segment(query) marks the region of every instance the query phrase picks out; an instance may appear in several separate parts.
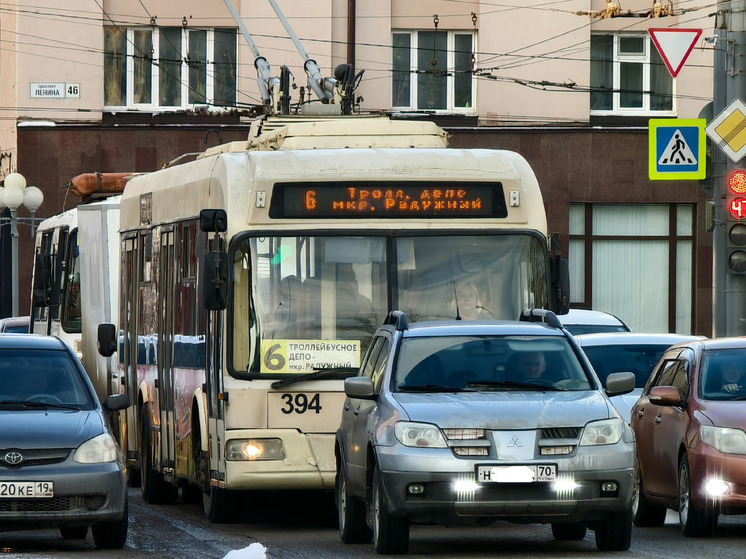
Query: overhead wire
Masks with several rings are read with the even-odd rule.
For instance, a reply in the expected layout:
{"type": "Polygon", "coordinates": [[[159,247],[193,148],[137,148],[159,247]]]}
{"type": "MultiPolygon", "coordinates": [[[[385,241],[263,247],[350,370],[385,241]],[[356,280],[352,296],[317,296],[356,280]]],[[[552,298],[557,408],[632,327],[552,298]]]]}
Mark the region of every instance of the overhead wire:
{"type": "MultiPolygon", "coordinates": [[[[515,56],[524,60],[516,60],[491,68],[481,66],[476,69],[482,72],[525,67],[529,65],[546,61],[567,60],[583,61],[588,59],[566,55],[574,53],[571,49],[576,49],[575,52],[588,52],[582,46],[588,42],[586,41],[564,46],[553,51],[547,51],[543,54],[518,55],[518,53],[537,45],[544,44],[558,38],[577,31],[592,23],[589,22],[581,26],[568,30],[549,38],[503,53],[491,53],[475,51],[475,55],[486,57],[481,60],[486,61],[499,57],[515,56]],[[549,56],[556,53],[564,53],[566,56],[549,56]]],[[[476,79],[489,79],[493,81],[508,81],[530,86],[531,83],[542,83],[541,80],[527,80],[504,76],[497,79],[492,76],[476,74],[476,79]]],[[[502,3],[487,3],[483,2],[482,5],[492,5],[496,7],[495,12],[520,9],[529,7],[517,5],[510,5],[502,3]]],[[[328,44],[347,44],[343,41],[324,40],[311,38],[303,40],[310,43],[317,42],[328,44]]],[[[547,6],[554,6],[558,2],[548,2],[542,6],[531,6],[532,9],[542,9],[552,11],[560,11],[556,8],[547,6]]],[[[118,23],[110,14],[106,13],[99,2],[95,0],[105,17],[113,24],[121,26],[122,21],[118,23]]],[[[358,43],[363,46],[392,49],[391,45],[367,43],[358,43]]],[[[86,52],[97,52],[90,49],[80,48],[71,43],[67,43],[71,50],[78,50],[86,52]]],[[[257,37],[274,39],[285,38],[274,35],[256,34],[257,37]]],[[[100,25],[100,18],[90,17],[91,25],[100,25]]],[[[153,17],[143,2],[139,0],[140,4],[145,12],[152,19],[153,17]]],[[[48,17],[69,17],[61,14],[44,13],[48,17]]],[[[243,66],[248,66],[248,63],[236,63],[236,70],[243,66]]],[[[41,15],[37,12],[31,12],[25,9],[23,13],[32,13],[36,15],[41,15]]],[[[631,28],[637,22],[633,22],[628,26],[620,30],[631,28]]],[[[469,3],[456,0],[449,0],[454,3],[469,3]]],[[[176,62],[176,60],[161,59],[165,62],[176,62]]],[[[383,71],[392,72],[392,69],[384,67],[383,71]]],[[[684,4],[693,0],[686,0],[678,4],[684,4]]],[[[240,93],[252,98],[245,91],[240,93]]],[[[0,2],[0,12],[4,9],[0,2]]],[[[285,49],[291,53],[293,49],[285,49]]],[[[152,63],[157,64],[157,62],[151,60],[152,63]]],[[[282,51],[283,49],[273,49],[282,51]]],[[[366,81],[370,81],[369,77],[366,81]]]]}

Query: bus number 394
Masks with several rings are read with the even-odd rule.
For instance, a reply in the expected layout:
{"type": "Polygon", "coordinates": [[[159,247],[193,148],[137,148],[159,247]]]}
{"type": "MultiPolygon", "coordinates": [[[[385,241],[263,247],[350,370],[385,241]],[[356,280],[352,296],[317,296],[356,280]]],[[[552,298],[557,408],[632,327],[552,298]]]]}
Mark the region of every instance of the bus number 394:
{"type": "Polygon", "coordinates": [[[309,411],[313,411],[317,414],[319,414],[322,408],[320,401],[320,395],[317,393],[312,395],[308,395],[304,393],[294,393],[296,394],[285,393],[281,397],[285,404],[281,409],[282,413],[287,414],[297,413],[298,414],[303,414],[309,411]]]}

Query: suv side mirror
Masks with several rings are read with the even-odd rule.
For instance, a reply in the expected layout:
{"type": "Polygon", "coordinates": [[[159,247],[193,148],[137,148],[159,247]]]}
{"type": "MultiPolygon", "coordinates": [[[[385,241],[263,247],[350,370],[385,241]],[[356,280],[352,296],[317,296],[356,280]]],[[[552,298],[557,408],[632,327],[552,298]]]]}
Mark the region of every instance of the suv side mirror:
{"type": "Polygon", "coordinates": [[[377,395],[374,390],[374,385],[372,379],[365,377],[356,376],[346,378],[344,382],[345,393],[348,397],[353,398],[371,400],[377,399],[377,395]]]}
{"type": "Polygon", "coordinates": [[[615,396],[630,393],[635,387],[635,377],[634,373],[628,372],[621,372],[619,373],[612,373],[607,376],[605,389],[608,396],[615,396]]]}

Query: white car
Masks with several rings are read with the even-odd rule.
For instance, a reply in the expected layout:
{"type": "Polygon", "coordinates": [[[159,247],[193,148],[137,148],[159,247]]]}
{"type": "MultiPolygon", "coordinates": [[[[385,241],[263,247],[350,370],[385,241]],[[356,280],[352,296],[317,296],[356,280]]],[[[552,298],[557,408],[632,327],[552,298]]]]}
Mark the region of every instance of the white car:
{"type": "Polygon", "coordinates": [[[641,394],[646,382],[663,353],[670,347],[676,344],[704,338],[700,336],[659,333],[612,332],[608,333],[597,333],[574,336],[588,358],[601,382],[605,383],[607,377],[610,373],[623,372],[633,372],[636,378],[635,389],[630,393],[612,397],[612,402],[625,421],[630,422],[630,410],[641,394]]]}
{"type": "Polygon", "coordinates": [[[28,333],[30,320],[29,316],[20,316],[18,317],[9,317],[0,319],[0,333],[28,333]]]}
{"type": "Polygon", "coordinates": [[[562,324],[571,334],[576,335],[605,332],[629,332],[631,329],[623,320],[612,314],[601,311],[581,309],[572,309],[566,314],[557,316],[562,324]]]}

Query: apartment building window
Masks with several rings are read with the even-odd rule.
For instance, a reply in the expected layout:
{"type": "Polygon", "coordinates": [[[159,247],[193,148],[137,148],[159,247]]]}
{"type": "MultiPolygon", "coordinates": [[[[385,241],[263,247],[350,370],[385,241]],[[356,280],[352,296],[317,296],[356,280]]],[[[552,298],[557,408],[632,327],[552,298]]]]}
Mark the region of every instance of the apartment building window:
{"type": "Polygon", "coordinates": [[[236,64],[237,42],[235,29],[191,29],[163,27],[131,28],[110,26],[104,28],[104,105],[111,108],[166,109],[186,108],[196,104],[206,104],[222,107],[234,107],[236,103],[236,64]]]}
{"type": "Polygon", "coordinates": [[[673,103],[674,81],[654,45],[647,35],[632,34],[591,35],[591,112],[599,114],[638,115],[642,113],[652,113],[673,114],[673,103]]]}
{"type": "Polygon", "coordinates": [[[575,203],[570,205],[569,233],[570,239],[568,256],[570,265],[571,295],[571,306],[611,312],[624,320],[635,331],[693,333],[695,205],[691,204],[593,204],[575,203]]]}
{"type": "Polygon", "coordinates": [[[393,45],[392,106],[397,109],[446,111],[462,112],[474,110],[475,88],[475,79],[472,72],[475,37],[474,33],[451,31],[398,31],[393,33],[392,41],[393,45]]]}

